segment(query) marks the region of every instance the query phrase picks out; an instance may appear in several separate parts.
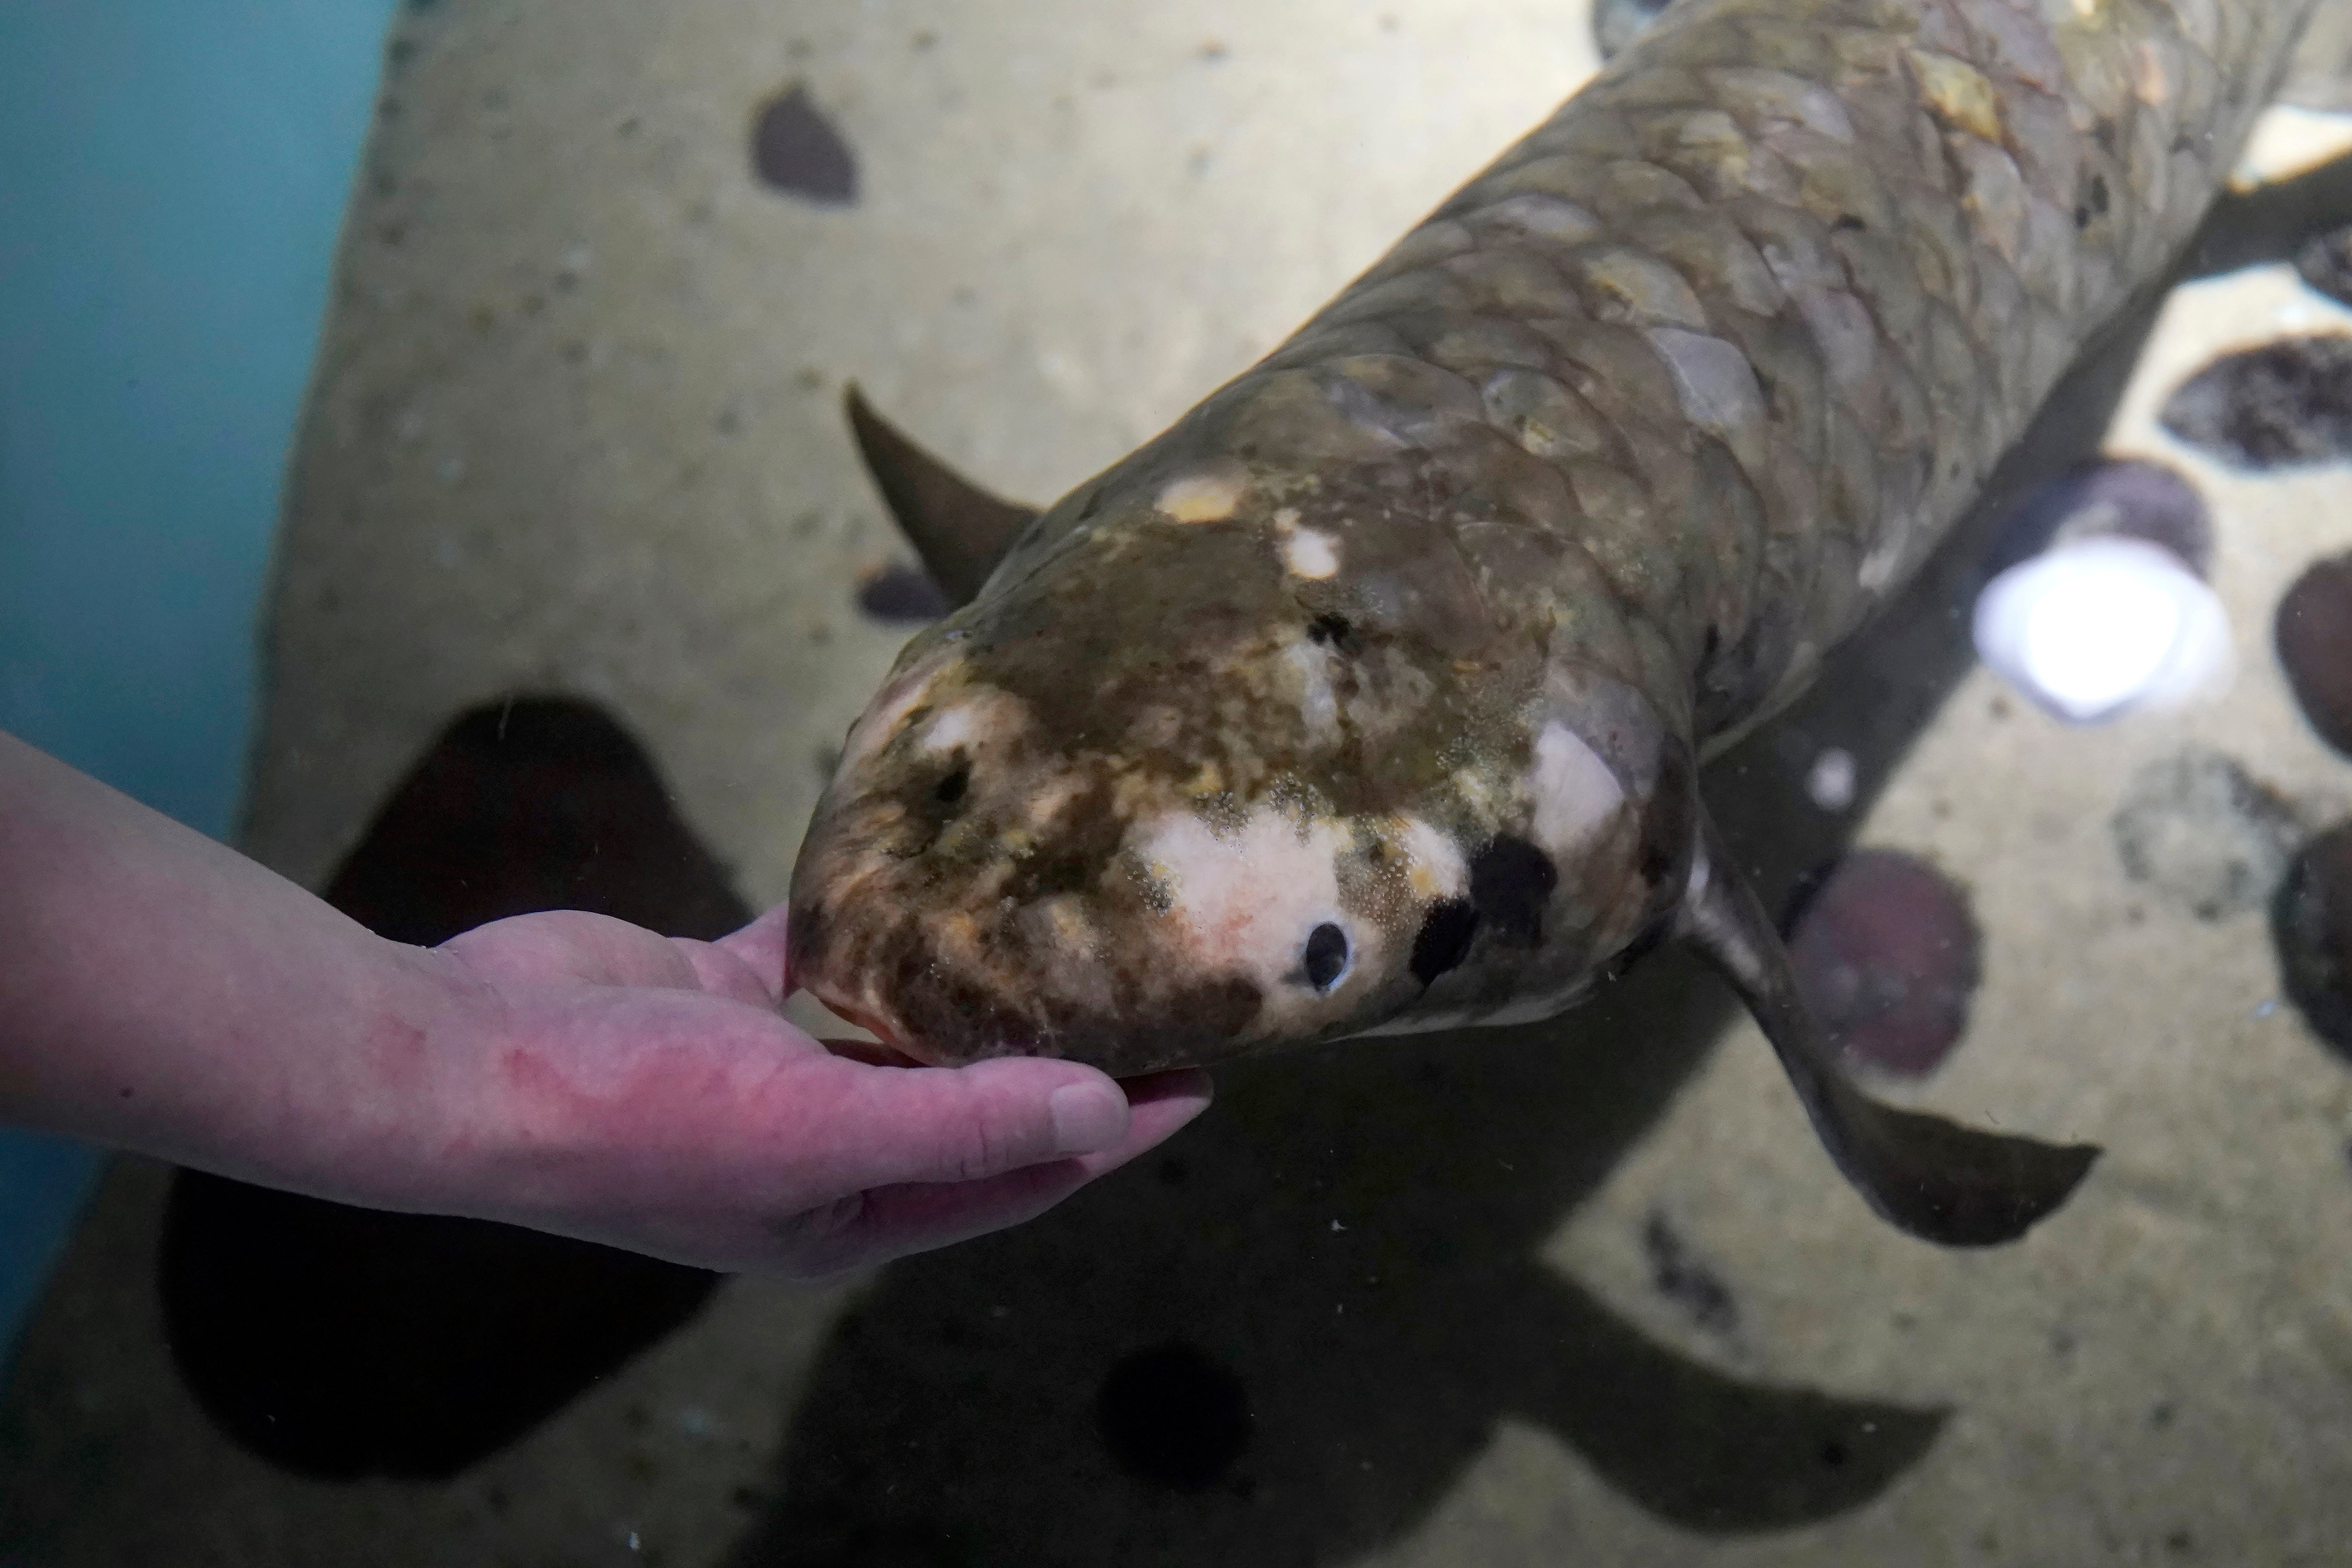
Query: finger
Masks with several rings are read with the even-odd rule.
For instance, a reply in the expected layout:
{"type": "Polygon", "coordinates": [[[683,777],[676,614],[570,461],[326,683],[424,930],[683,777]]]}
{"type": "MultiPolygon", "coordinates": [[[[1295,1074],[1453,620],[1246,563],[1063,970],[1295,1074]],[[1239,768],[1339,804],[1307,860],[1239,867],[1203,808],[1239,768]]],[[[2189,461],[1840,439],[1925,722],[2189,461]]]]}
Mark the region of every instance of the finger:
{"type": "Polygon", "coordinates": [[[1133,1100],[1127,1136],[1112,1148],[1093,1153],[1034,1164],[979,1181],[904,1184],[873,1189],[852,1200],[796,1217],[777,1233],[785,1245],[784,1269],[813,1278],[837,1274],[953,1244],[1034,1219],[1083,1186],[1160,1143],[1206,1109],[1213,1096],[1208,1075],[1195,1068],[1127,1081],[1120,1086],[1133,1100]]]}
{"type": "Polygon", "coordinates": [[[786,969],[788,905],[778,904],[744,927],[711,944],[743,964],[767,991],[770,1005],[781,1003],[788,994],[786,969]]]}
{"type": "Polygon", "coordinates": [[[1167,1140],[1206,1110],[1213,1100],[1213,1084],[1207,1070],[1189,1068],[1120,1081],[1119,1086],[1129,1100],[1130,1115],[1126,1137],[1111,1149],[1076,1157],[1090,1180],[1115,1169],[1167,1140]]]}
{"type": "Polygon", "coordinates": [[[868,1068],[835,1058],[845,1076],[837,1080],[839,1099],[824,1120],[830,1148],[824,1164],[843,1190],[862,1190],[907,1183],[978,1181],[1046,1161],[1116,1149],[1129,1132],[1130,1112],[1127,1097],[1113,1079],[1081,1064],[1042,1058],[996,1058],[957,1068],[868,1068]]]}
{"type": "Polygon", "coordinates": [[[772,1013],[779,1008],[780,998],[772,984],[734,951],[719,943],[674,937],[670,943],[685,957],[698,985],[705,991],[772,1013]]]}

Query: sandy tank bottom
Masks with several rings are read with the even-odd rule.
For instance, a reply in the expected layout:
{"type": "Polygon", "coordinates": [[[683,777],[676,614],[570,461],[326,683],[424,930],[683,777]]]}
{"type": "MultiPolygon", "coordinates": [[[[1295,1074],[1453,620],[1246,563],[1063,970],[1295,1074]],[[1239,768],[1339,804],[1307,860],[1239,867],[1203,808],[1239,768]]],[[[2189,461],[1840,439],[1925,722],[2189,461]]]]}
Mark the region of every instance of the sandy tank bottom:
{"type": "MultiPolygon", "coordinates": [[[[2105,447],[2172,467],[2203,497],[2237,664],[2225,697],[2071,729],[1973,668],[1911,736],[1906,694],[1850,672],[1712,775],[1759,859],[1852,846],[1903,852],[1963,897],[1977,942],[1964,1035],[1908,1095],[1967,1119],[2106,1146],[2080,1196],[2019,1247],[1943,1253],[1876,1223],[1822,1158],[1762,1042],[1689,967],[1660,963],[1600,1014],[1464,1042],[1383,1042],[1232,1069],[1201,1126],[1028,1229],[821,1291],[740,1280],[520,1439],[447,1481],[297,1478],[222,1436],[174,1372],[154,1279],[170,1173],[121,1161],[26,1342],[0,1415],[0,1562],[14,1567],[316,1563],[1738,1564],[2337,1563],[2352,1547],[2352,1073],[2284,994],[2267,910],[2287,852],[2352,812],[2352,766],[2298,712],[2271,642],[2278,600],[2315,559],[2352,550],[2352,468],[2242,469],[2181,443],[2158,419],[2167,397],[2217,354],[2352,321],[2280,264],[2178,291],[2140,361],[2105,447]],[[2164,787],[2221,757],[2253,786],[2281,865],[2193,789],[2164,787]],[[2218,859],[2252,878],[2208,897],[2195,878],[2218,859]]],[[[412,0],[396,23],[289,492],[245,847],[306,886],[329,887],[448,725],[520,695],[588,703],[635,741],[734,900],[775,902],[837,741],[929,602],[856,459],[839,406],[845,383],[1001,494],[1042,502],[1130,447],[1258,354],[1595,67],[1589,16],[1577,0],[947,5],[412,0]]]]}

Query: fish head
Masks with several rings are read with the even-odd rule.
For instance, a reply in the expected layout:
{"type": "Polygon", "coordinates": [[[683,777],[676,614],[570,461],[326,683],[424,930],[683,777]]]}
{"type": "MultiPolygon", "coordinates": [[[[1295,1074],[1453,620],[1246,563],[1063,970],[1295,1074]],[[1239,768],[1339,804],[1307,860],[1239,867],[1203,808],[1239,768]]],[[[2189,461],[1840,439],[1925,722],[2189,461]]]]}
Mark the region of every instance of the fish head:
{"type": "Polygon", "coordinates": [[[1066,1056],[1129,1074],[1312,1040],[1545,1016],[1570,1004],[1672,910],[1696,828],[1688,748],[1676,726],[1557,620],[1547,572],[1569,571],[1558,540],[1518,527],[1498,537],[1408,526],[1378,494],[1251,474],[1219,490],[1213,473],[1185,494],[1181,478],[1127,500],[1058,506],[973,602],[913,640],[849,735],[795,867],[789,919],[791,978],[915,1058],[947,1065],[1004,1053],[1066,1056]]]}

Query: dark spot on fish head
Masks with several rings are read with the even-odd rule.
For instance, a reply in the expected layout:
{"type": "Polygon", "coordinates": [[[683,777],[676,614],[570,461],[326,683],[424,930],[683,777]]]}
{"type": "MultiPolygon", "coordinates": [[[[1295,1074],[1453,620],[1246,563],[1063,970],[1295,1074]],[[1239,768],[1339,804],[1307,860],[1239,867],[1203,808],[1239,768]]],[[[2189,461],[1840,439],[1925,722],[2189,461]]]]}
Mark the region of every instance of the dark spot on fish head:
{"type": "Polygon", "coordinates": [[[2295,858],[2272,906],[2272,927],[2284,988],[2312,1030],[2323,1042],[2343,1055],[2352,1058],[2352,822],[2344,823],[2314,839],[2295,858]]]}
{"type": "Polygon", "coordinates": [[[1176,1341],[1129,1354],[1113,1366],[1097,1393],[1095,1419],[1105,1446],[1121,1470],[1139,1480],[1179,1491],[1201,1491],[1222,1479],[1247,1448],[1254,1428],[1246,1388],[1229,1368],[1192,1343],[1176,1341]]]}
{"type": "Polygon", "coordinates": [[[2003,525],[2000,542],[1987,559],[1988,577],[2056,546],[2103,535],[2139,539],[2168,551],[2201,578],[2210,571],[2214,542],[2210,510],[2197,488],[2172,468],[2145,458],[2097,459],[2080,466],[2030,494],[2003,525]]]}
{"type": "Polygon", "coordinates": [[[1832,1042],[1850,1058],[1901,1077],[1922,1078],[1938,1067],[1961,1037],[1979,973],[1979,936],[1965,893],[1923,860],[1897,851],[1874,849],[1848,854],[1820,879],[1796,915],[1789,945],[1801,994],[1832,1042]]]}
{"type": "Polygon", "coordinates": [[[2309,724],[2329,745],[2352,757],[2352,552],[2319,561],[2305,572],[2281,600],[2274,620],[2274,645],[2286,678],[2309,724]]]}
{"type": "Polygon", "coordinates": [[[1410,972],[1424,988],[1439,977],[1459,966],[1468,955],[1480,921],[1475,906],[1467,899],[1445,899],[1432,905],[1418,930],[1411,952],[1410,972]]]}
{"type": "Polygon", "coordinates": [[[2167,402],[2160,416],[2164,426],[2177,437],[2210,455],[2247,468],[2265,468],[2333,461],[2352,454],[2352,334],[2334,332],[2287,337],[2219,359],[2184,383],[2167,402]]]}
{"type": "Polygon", "coordinates": [[[853,205],[858,195],[855,157],[845,141],[817,108],[803,85],[794,83],[760,107],[753,118],[751,135],[751,160],[756,177],[770,188],[823,205],[853,205]]]}
{"type": "Polygon", "coordinates": [[[1471,859],[1469,869],[1470,900],[1481,923],[1495,932],[1499,941],[1533,948],[1541,942],[1544,913],[1559,881],[1558,868],[1544,851],[1523,837],[1500,834],[1482,847],[1471,859]]]}

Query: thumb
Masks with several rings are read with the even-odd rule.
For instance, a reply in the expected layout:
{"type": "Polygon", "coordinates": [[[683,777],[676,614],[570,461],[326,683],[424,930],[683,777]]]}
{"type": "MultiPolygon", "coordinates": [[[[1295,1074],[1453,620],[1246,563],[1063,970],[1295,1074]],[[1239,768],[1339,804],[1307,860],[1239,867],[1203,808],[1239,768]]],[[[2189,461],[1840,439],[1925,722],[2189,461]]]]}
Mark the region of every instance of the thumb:
{"type": "Polygon", "coordinates": [[[1080,1064],[1040,1058],[997,1058],[958,1068],[886,1068],[840,1061],[841,1071],[856,1075],[856,1087],[842,1105],[845,1167],[836,1173],[850,1190],[894,1184],[977,1181],[1052,1160],[1116,1148],[1128,1134],[1130,1113],[1128,1097],[1109,1076],[1080,1064]]]}

